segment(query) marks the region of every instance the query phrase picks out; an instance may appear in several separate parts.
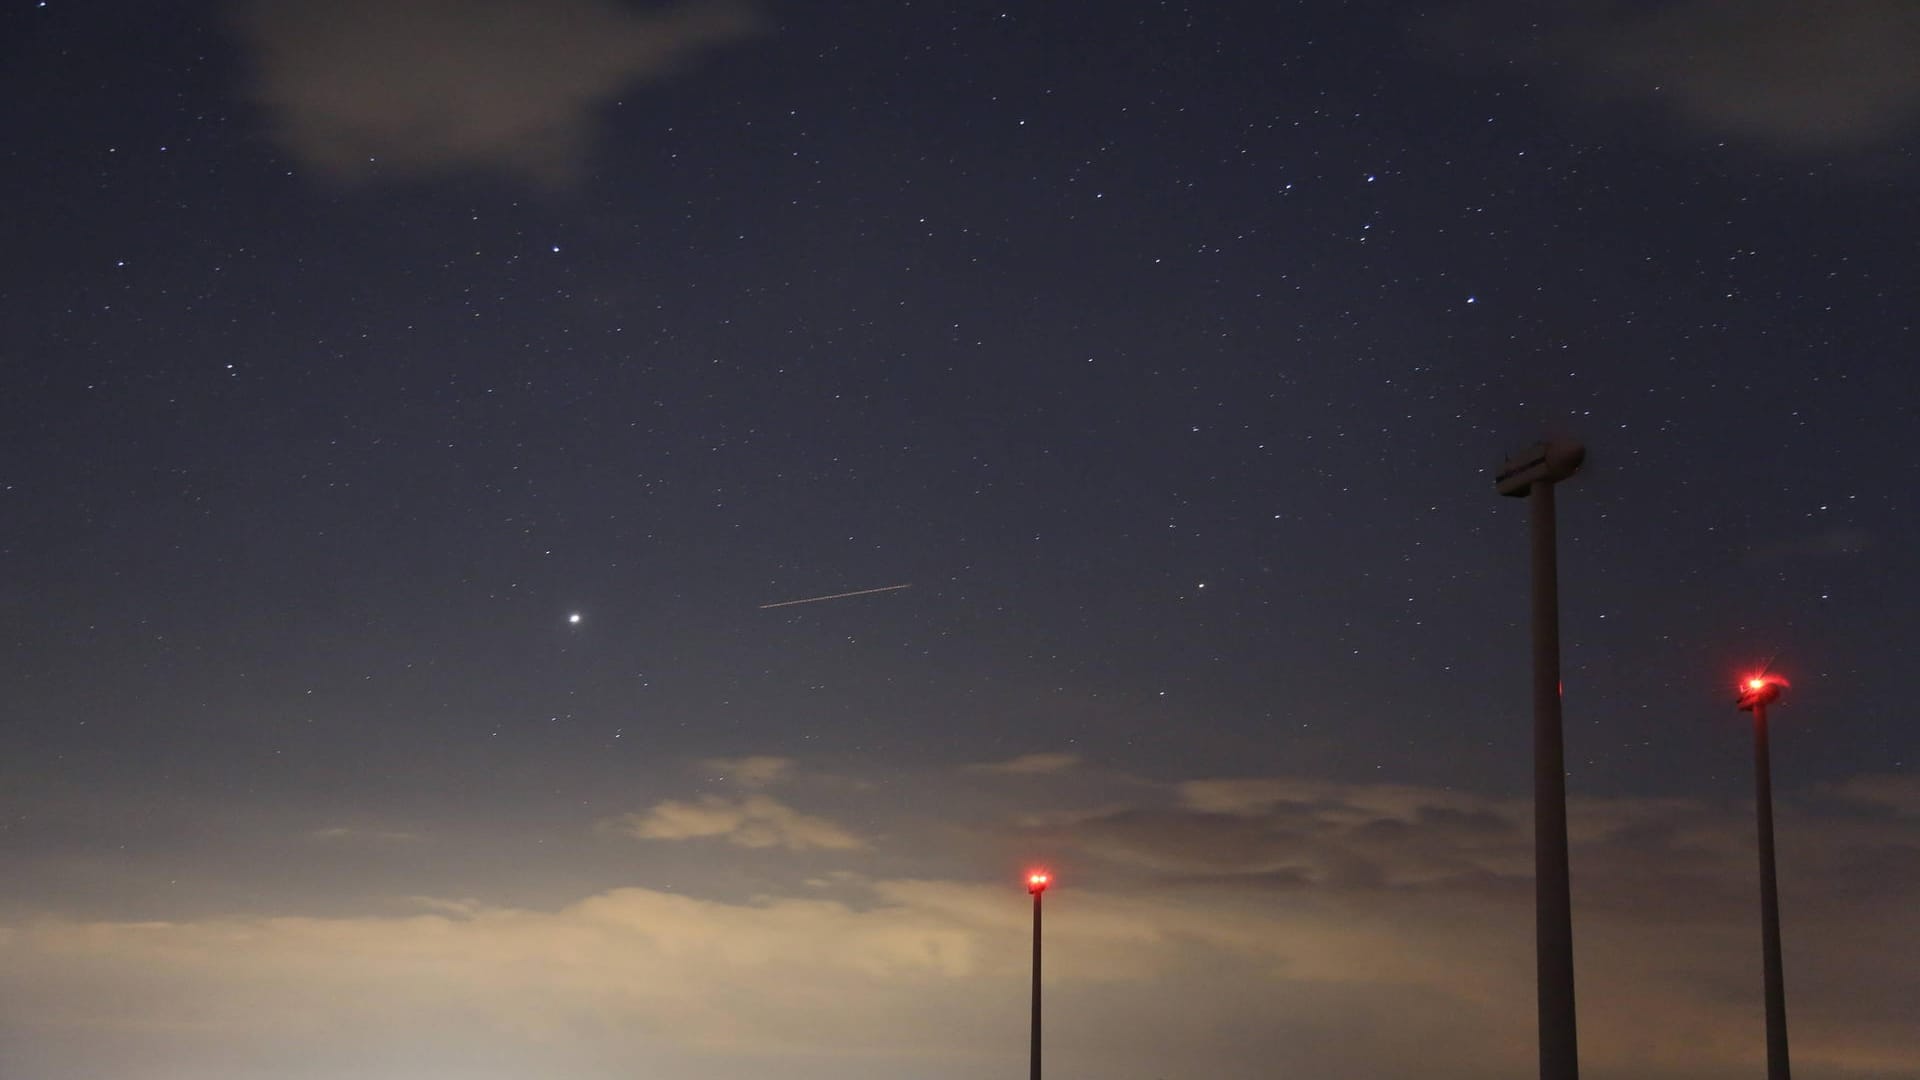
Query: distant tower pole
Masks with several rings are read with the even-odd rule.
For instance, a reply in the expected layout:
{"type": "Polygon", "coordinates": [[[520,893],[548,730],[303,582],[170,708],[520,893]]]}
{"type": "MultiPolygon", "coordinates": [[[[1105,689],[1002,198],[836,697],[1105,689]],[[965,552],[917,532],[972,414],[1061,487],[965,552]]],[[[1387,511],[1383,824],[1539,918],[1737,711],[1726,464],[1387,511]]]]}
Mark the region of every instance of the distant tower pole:
{"type": "Polygon", "coordinates": [[[1030,1080],[1041,1080],[1042,1015],[1041,977],[1042,971],[1042,896],[1050,883],[1050,875],[1044,871],[1031,871],[1026,881],[1033,901],[1030,1080]]]}
{"type": "Polygon", "coordinates": [[[1500,495],[1528,498],[1531,518],[1536,896],[1536,955],[1539,1067],[1541,1080],[1578,1080],[1578,1066],[1561,702],[1562,692],[1558,624],[1555,484],[1573,475],[1584,461],[1584,448],[1575,442],[1542,443],[1505,463],[1495,480],[1500,495]]]}
{"type": "Polygon", "coordinates": [[[1737,702],[1739,710],[1753,712],[1756,761],[1756,804],[1760,873],[1768,1080],[1790,1080],[1790,1071],[1776,874],[1769,738],[1765,706],[1778,699],[1787,682],[1782,677],[1762,674],[1749,677],[1743,682],[1737,702]]]}

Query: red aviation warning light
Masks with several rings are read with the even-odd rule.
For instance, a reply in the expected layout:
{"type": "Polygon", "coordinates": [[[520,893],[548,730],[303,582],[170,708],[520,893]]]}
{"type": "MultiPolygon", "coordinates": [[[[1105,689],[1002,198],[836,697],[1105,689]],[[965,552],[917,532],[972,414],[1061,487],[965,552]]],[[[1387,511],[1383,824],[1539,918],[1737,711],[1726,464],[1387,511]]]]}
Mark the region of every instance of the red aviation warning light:
{"type": "Polygon", "coordinates": [[[1035,870],[1029,872],[1026,880],[1029,893],[1036,895],[1045,891],[1051,882],[1050,874],[1043,870],[1035,870]]]}
{"type": "Polygon", "coordinates": [[[1782,691],[1790,685],[1788,680],[1776,674],[1763,672],[1744,677],[1738,685],[1737,707],[1742,711],[1752,711],[1757,708],[1762,708],[1778,700],[1782,691]]]}

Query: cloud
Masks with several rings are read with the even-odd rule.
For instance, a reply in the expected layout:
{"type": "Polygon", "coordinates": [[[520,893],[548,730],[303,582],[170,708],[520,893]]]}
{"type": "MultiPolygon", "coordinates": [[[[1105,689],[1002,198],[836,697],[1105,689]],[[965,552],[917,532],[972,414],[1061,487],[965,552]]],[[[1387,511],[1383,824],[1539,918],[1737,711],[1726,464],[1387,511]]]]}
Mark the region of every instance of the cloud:
{"type": "MultiPolygon", "coordinates": [[[[467,899],[427,901],[400,914],[317,917],[230,913],[162,922],[32,918],[0,923],[0,1037],[12,1074],[238,1078],[295,1060],[316,1076],[701,1076],[724,1080],[872,1080],[903,1075],[948,1080],[1017,1068],[1024,1052],[1028,906],[1018,887],[934,877],[839,877],[831,900],[809,886],[748,900],[719,900],[649,888],[611,888],[544,910],[467,899]]],[[[1526,801],[1403,785],[1352,785],[1284,778],[1219,778],[1128,792],[1147,801],[1082,818],[1056,835],[1076,871],[1047,896],[1049,1052],[1060,1070],[1131,1080],[1201,1072],[1228,1080],[1285,1075],[1521,1078],[1531,1068],[1533,999],[1529,817],[1526,801]]],[[[1583,1063],[1597,1076],[1709,1080],[1751,1075],[1762,1055],[1751,806],[1686,799],[1579,798],[1570,808],[1583,1063]]],[[[1914,779],[1863,777],[1779,806],[1781,878],[1796,1059],[1808,1075],[1884,1080],[1920,1075],[1919,973],[1893,943],[1911,937],[1920,866],[1914,779]]],[[[732,836],[752,800],[671,804],[712,813],[630,815],[680,835],[732,836]]]]}
{"type": "Polygon", "coordinates": [[[1175,881],[1233,883],[1288,889],[1431,889],[1509,895],[1531,878],[1530,810],[1525,804],[1439,790],[1387,785],[1344,785],[1315,781],[1261,778],[1190,781],[1173,787],[1174,805],[1124,807],[1052,822],[1027,817],[1038,844],[1075,850],[1118,867],[1175,881]]]}
{"type": "MultiPolygon", "coordinates": [[[[730,905],[643,889],[619,888],[551,912],[458,904],[412,916],[343,918],[249,917],[166,923],[41,921],[11,929],[0,948],[7,965],[0,982],[8,999],[33,986],[9,1019],[42,1030],[88,1033],[104,1044],[133,1033],[165,1046],[184,1040],[204,1044],[193,1056],[208,1074],[231,1075],[262,1046],[276,1047],[279,1060],[331,1064],[313,1075],[444,1075],[440,1068],[408,1073],[345,1068],[341,1044],[388,1065],[421,1058],[439,1065],[476,1038],[504,1060],[530,1053],[557,1068],[502,1071],[501,1075],[606,1075],[583,1069],[597,1052],[634,1062],[655,1062],[663,1049],[682,1054],[903,1050],[901,1031],[934,1038],[934,1047],[962,1054],[966,1036],[942,1036],[933,1024],[908,1025],[915,1007],[901,992],[968,978],[1011,979],[1013,963],[988,964],[979,930],[949,915],[894,903],[864,914],[837,903],[789,899],[730,905]]],[[[91,1075],[162,1075],[151,1063],[91,1075]]]]}
{"type": "Polygon", "coordinates": [[[299,160],[341,182],[477,168],[504,172],[545,185],[563,185],[578,176],[594,140],[597,111],[636,82],[667,77],[707,50],[758,33],[762,24],[751,8],[728,0],[689,0],[674,7],[639,9],[611,0],[343,0],[319,5],[302,0],[243,0],[234,7],[236,29],[251,55],[255,97],[268,111],[276,140],[299,160]]]}
{"type": "MultiPolygon", "coordinates": [[[[246,917],[158,923],[42,920],[10,928],[0,947],[0,992],[19,1003],[8,1019],[40,1032],[63,1032],[108,1054],[131,1038],[164,1047],[190,1046],[176,1074],[237,1075],[248,1057],[265,1055],[341,1070],[342,1048],[391,1068],[399,1060],[445,1067],[448,1056],[479,1043],[495,1061],[538,1057],[546,1074],[756,1076],[973,1076],[1011,1066],[1023,1052],[1027,926],[1024,894],[945,880],[876,882],[863,904],[777,897],[737,905],[630,887],[597,894],[553,912],[449,903],[422,915],[353,918],[246,917]],[[629,1068],[586,1072],[587,1046],[629,1068]]],[[[1421,1074],[1465,1079],[1488,1060],[1525,1059],[1515,1039],[1498,1040],[1474,1009],[1429,988],[1448,960],[1467,962],[1465,947],[1395,957],[1394,942],[1335,925],[1323,912],[1276,912],[1176,898],[1135,898],[1085,891],[1057,900],[1048,940],[1057,1060],[1124,1080],[1140,1080],[1217,1048],[1180,1031],[1292,1031],[1322,1024],[1419,1032],[1449,1044],[1453,1059],[1421,1074]],[[1368,1001],[1363,991],[1379,979],[1417,989],[1368,1001]],[[1396,1013],[1406,995],[1433,998],[1420,1014],[1396,1013]],[[1513,1045],[1474,1051],[1475,1036],[1513,1045]],[[1448,1032],[1449,1017],[1470,1021],[1464,1030],[1448,1032]]],[[[1413,1069],[1420,1056],[1411,1045],[1371,1051],[1368,1060],[1413,1069]]],[[[89,1069],[106,1077],[161,1074],[151,1058],[89,1069]]],[[[1219,1075],[1252,1078],[1264,1071],[1225,1069],[1219,1075]]],[[[1299,1065],[1297,1045],[1275,1060],[1299,1065]]]]}
{"type": "Polygon", "coordinates": [[[1909,126],[1920,112],[1920,9],[1907,0],[1684,0],[1659,4],[1606,4],[1594,22],[1568,43],[1574,56],[1625,93],[1666,101],[1684,117],[1704,127],[1795,151],[1821,152],[1878,142],[1909,126]]]}
{"type": "Polygon", "coordinates": [[[765,795],[755,795],[737,800],[708,795],[694,802],[667,800],[645,812],[628,814],[604,823],[603,827],[641,839],[669,841],[719,837],[736,846],[757,849],[780,847],[792,851],[826,850],[837,851],[866,849],[868,843],[830,820],[799,812],[765,795]]]}
{"type": "Polygon", "coordinates": [[[701,768],[719,774],[721,779],[729,779],[746,787],[759,788],[768,786],[792,774],[795,762],[789,758],[766,755],[753,755],[734,758],[708,758],[699,763],[701,768]]]}
{"type": "Polygon", "coordinates": [[[1695,129],[1788,154],[1823,154],[1890,144],[1920,120],[1920,13],[1910,0],[1694,0],[1580,0],[1546,9],[1509,0],[1468,0],[1438,22],[1450,46],[1508,59],[1517,57],[1603,100],[1634,99],[1661,106],[1695,129]]]}
{"type": "MultiPolygon", "coordinates": [[[[1270,911],[1272,921],[1241,946],[1243,950],[1274,949],[1276,977],[1419,986],[1460,1002],[1510,1008],[1531,986],[1526,945],[1500,925],[1527,926],[1533,901],[1530,803],[1454,791],[1391,785],[1350,785],[1280,778],[1196,780],[1174,786],[1171,805],[1135,806],[1030,833],[1033,841],[1069,852],[1089,879],[1120,883],[1132,894],[1201,897],[1209,921],[1224,911],[1270,911]]],[[[1576,943],[1582,995],[1583,1060],[1620,1075],[1735,1075],[1753,1053],[1758,987],[1752,808],[1679,799],[1577,798],[1570,807],[1576,943]]],[[[1873,775],[1817,792],[1840,797],[1838,813],[1785,800],[1779,812],[1781,869],[1796,1010],[1796,1050],[1837,1074],[1894,1077],[1920,1068],[1920,1024],[1898,1016],[1900,996],[1920,988],[1920,978],[1878,954],[1887,935],[1913,932],[1907,897],[1920,886],[1920,836],[1911,813],[1920,803],[1920,780],[1873,775]]]]}
{"type": "Polygon", "coordinates": [[[1920,781],[1908,776],[1893,774],[1869,774],[1852,778],[1835,786],[1833,790],[1836,795],[1851,802],[1887,811],[1897,816],[1909,818],[1920,818],[1920,781]]]}
{"type": "Polygon", "coordinates": [[[1082,758],[1076,754],[1056,752],[1044,752],[1021,755],[1002,762],[984,763],[966,766],[967,771],[1001,775],[1055,775],[1075,768],[1081,764],[1082,758]]]}

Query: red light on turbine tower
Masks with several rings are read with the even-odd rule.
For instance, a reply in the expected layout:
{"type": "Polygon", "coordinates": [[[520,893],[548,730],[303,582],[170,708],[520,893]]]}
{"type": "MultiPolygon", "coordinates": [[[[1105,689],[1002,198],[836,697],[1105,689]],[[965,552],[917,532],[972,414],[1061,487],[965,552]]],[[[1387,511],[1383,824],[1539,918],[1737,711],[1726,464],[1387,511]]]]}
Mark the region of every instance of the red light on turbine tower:
{"type": "Polygon", "coordinates": [[[1027,876],[1027,884],[1029,892],[1035,894],[1045,891],[1051,881],[1050,874],[1043,870],[1035,870],[1029,872],[1027,876]]]}
{"type": "Polygon", "coordinates": [[[1779,675],[1764,671],[1741,678],[1738,686],[1737,705],[1741,711],[1751,711],[1756,707],[1763,707],[1778,700],[1782,691],[1790,686],[1789,680],[1779,675]]]}

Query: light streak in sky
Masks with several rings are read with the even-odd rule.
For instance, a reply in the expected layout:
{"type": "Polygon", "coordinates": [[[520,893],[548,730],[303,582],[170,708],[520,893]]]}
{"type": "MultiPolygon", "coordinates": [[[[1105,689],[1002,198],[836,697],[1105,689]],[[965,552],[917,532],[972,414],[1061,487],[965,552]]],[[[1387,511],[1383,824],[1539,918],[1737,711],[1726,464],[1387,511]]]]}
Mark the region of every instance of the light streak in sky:
{"type": "Polygon", "coordinates": [[[759,609],[764,610],[837,599],[895,591],[910,588],[911,583],[864,589],[760,605],[759,609]]]}

